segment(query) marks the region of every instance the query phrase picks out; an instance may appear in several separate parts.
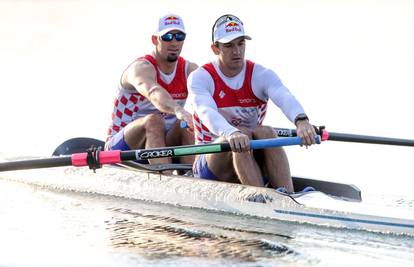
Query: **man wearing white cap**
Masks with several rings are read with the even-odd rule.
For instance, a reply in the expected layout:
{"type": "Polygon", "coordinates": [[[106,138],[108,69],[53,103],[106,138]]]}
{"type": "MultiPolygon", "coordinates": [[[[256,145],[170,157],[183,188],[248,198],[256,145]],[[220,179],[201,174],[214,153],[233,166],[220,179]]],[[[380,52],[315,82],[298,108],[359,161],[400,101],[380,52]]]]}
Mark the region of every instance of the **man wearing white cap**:
{"type": "MultiPolygon", "coordinates": [[[[111,124],[108,130],[108,136],[105,148],[112,150],[126,150],[191,144],[195,143],[192,131],[192,116],[183,107],[186,101],[188,93],[187,88],[187,76],[198,67],[195,64],[183,59],[180,55],[186,35],[183,20],[178,15],[168,14],[160,18],[156,32],[152,36],[152,42],[155,47],[152,53],[139,58],[132,62],[123,73],[121,77],[117,96],[115,100],[111,124]],[[179,120],[185,120],[191,128],[186,130],[179,127],[179,120]]],[[[158,163],[170,163],[172,159],[166,158],[149,160],[151,164],[158,163]]],[[[193,157],[183,157],[181,163],[193,163],[193,157]]]]}
{"type": "Polygon", "coordinates": [[[275,133],[271,127],[261,125],[266,111],[267,103],[269,99],[281,109],[289,120],[296,125],[298,134],[303,140],[303,144],[307,146],[315,143],[315,130],[309,122],[302,106],[282,83],[277,75],[271,70],[244,58],[245,52],[246,40],[251,40],[250,36],[245,34],[242,21],[234,15],[224,15],[217,19],[212,30],[212,50],[217,57],[217,61],[206,64],[192,73],[188,79],[189,99],[194,109],[194,128],[196,143],[203,143],[217,141],[228,141],[233,152],[197,156],[193,168],[195,176],[200,178],[221,180],[257,186],[264,186],[268,180],[273,187],[282,189],[288,192],[294,192],[288,161],[283,148],[275,148],[255,151],[251,151],[249,145],[249,139],[260,139],[277,137],[275,133]]]}

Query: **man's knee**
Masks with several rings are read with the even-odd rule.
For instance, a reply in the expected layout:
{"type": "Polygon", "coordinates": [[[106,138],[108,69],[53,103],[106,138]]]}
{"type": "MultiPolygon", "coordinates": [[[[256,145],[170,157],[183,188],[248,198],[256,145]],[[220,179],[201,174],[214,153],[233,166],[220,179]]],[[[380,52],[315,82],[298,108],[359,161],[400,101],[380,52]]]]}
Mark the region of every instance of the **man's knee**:
{"type": "Polygon", "coordinates": [[[277,137],[272,127],[268,126],[259,126],[255,128],[252,133],[254,139],[258,139],[273,138],[277,137]]]}
{"type": "Polygon", "coordinates": [[[238,128],[242,133],[246,135],[251,139],[253,138],[253,133],[251,129],[244,127],[238,127],[238,128]]]}
{"type": "Polygon", "coordinates": [[[145,117],[145,127],[147,130],[150,129],[158,129],[162,128],[162,130],[165,126],[165,121],[162,117],[157,114],[150,114],[145,117]]]}

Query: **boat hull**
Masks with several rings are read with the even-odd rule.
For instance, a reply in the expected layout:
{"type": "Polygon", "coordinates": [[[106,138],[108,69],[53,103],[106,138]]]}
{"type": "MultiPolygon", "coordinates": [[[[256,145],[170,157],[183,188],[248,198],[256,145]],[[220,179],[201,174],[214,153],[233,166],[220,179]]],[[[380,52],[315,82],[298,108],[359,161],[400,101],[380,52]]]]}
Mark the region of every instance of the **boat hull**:
{"type": "Polygon", "coordinates": [[[189,177],[164,175],[141,171],[134,171],[113,167],[105,167],[93,173],[86,169],[60,168],[64,173],[53,170],[45,170],[10,172],[2,174],[2,178],[60,190],[67,190],[123,197],[133,199],[157,202],[187,207],[204,209],[292,222],[320,225],[332,227],[373,231],[387,233],[414,235],[414,218],[405,218],[403,214],[396,213],[395,211],[382,215],[371,207],[359,202],[346,201],[331,197],[319,191],[293,195],[284,195],[272,189],[205,180],[189,177]]]}

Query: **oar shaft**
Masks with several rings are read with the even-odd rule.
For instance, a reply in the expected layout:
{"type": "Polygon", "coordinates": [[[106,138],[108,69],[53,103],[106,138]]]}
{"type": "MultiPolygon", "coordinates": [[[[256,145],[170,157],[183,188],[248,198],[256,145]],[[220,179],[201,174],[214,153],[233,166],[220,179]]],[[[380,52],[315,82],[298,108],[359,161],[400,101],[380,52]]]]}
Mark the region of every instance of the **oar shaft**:
{"type": "Polygon", "coordinates": [[[71,156],[66,156],[64,157],[51,158],[41,159],[25,160],[0,163],[0,171],[22,170],[29,169],[48,168],[53,167],[57,167],[68,166],[72,165],[72,161],[71,156]]]}
{"type": "MultiPolygon", "coordinates": [[[[204,154],[217,153],[231,151],[231,146],[227,143],[214,143],[210,144],[194,145],[186,146],[172,147],[149,149],[141,150],[121,151],[121,160],[144,160],[157,158],[186,156],[191,155],[204,154]]],[[[261,149],[265,148],[285,146],[296,145],[300,145],[302,141],[300,137],[290,137],[288,138],[278,138],[255,140],[250,140],[250,145],[251,149],[261,149]]],[[[318,135],[316,142],[320,144],[320,139],[318,135]]]]}
{"type": "Polygon", "coordinates": [[[335,141],[350,142],[362,143],[377,144],[386,145],[407,146],[414,146],[414,140],[383,137],[370,136],[362,135],[350,134],[338,133],[330,132],[329,131],[327,140],[335,141]]]}
{"type": "MultiPolygon", "coordinates": [[[[414,146],[414,140],[394,138],[373,136],[342,133],[329,132],[322,128],[317,130],[317,134],[320,134],[322,137],[322,141],[328,140],[333,141],[350,142],[359,143],[378,144],[385,145],[408,146],[414,146]]],[[[296,130],[292,129],[282,128],[273,128],[277,133],[279,137],[292,137],[297,136],[296,130]]]]}
{"type": "MultiPolygon", "coordinates": [[[[6,162],[0,163],[0,171],[6,171],[28,169],[43,168],[67,166],[89,166],[94,169],[99,167],[102,164],[113,164],[131,160],[143,160],[170,157],[176,157],[201,154],[217,153],[231,151],[230,145],[227,143],[214,143],[210,144],[170,147],[149,149],[123,151],[116,150],[112,151],[97,151],[86,153],[76,153],[69,156],[58,157],[10,162],[6,162]]],[[[256,140],[251,140],[250,145],[252,149],[258,149],[294,145],[300,145],[302,140],[298,137],[290,137],[288,138],[279,138],[256,140]]],[[[320,144],[320,138],[315,141],[320,144]]]]}
{"type": "MultiPolygon", "coordinates": [[[[212,153],[218,153],[226,150],[224,146],[229,144],[209,144],[207,145],[195,145],[174,147],[170,147],[149,149],[122,151],[120,153],[120,157],[121,161],[136,160],[145,160],[158,158],[175,157],[191,155],[203,154],[212,153]]],[[[101,158],[103,153],[106,153],[102,151],[101,158]]]]}
{"type": "Polygon", "coordinates": [[[280,137],[296,137],[297,135],[296,131],[295,129],[281,128],[273,128],[276,132],[279,138],[280,137]]]}

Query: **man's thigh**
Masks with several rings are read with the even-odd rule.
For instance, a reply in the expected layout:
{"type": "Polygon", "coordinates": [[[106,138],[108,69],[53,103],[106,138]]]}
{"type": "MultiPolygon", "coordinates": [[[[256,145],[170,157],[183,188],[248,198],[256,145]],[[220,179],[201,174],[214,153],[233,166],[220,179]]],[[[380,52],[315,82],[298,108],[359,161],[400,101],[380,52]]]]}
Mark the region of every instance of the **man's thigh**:
{"type": "Polygon", "coordinates": [[[129,123],[129,124],[125,126],[124,131],[124,138],[127,145],[132,149],[136,149],[145,148],[146,138],[146,125],[148,122],[148,116],[140,118],[139,118],[129,123]]]}

